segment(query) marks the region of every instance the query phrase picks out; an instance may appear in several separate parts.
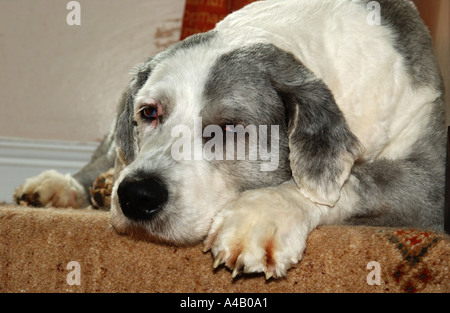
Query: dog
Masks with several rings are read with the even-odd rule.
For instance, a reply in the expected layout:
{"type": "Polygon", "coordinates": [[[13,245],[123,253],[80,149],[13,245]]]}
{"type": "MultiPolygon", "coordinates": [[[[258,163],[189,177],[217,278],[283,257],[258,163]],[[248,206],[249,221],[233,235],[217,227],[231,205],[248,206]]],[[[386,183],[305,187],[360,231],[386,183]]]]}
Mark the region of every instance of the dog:
{"type": "Polygon", "coordinates": [[[119,233],[143,235],[152,240],[180,245],[204,242],[205,251],[211,250],[215,267],[224,264],[234,277],[241,273],[263,273],[267,279],[283,277],[292,266],[301,260],[309,233],[318,226],[330,224],[411,227],[442,230],[444,217],[445,139],[444,89],[428,31],[411,1],[379,0],[379,23],[370,19],[372,3],[366,0],[267,0],[253,3],[228,16],[211,31],[191,36],[137,66],[132,79],[120,102],[117,115],[110,132],[99,146],[90,163],[74,176],[48,171],[28,180],[15,191],[14,199],[36,206],[83,207],[88,205],[88,190],[97,175],[114,166],[115,170],[110,212],[112,225],[119,233]],[[240,159],[234,147],[244,145],[240,159]],[[261,131],[256,141],[250,129],[261,131]],[[262,138],[272,143],[266,146],[262,138]]]}

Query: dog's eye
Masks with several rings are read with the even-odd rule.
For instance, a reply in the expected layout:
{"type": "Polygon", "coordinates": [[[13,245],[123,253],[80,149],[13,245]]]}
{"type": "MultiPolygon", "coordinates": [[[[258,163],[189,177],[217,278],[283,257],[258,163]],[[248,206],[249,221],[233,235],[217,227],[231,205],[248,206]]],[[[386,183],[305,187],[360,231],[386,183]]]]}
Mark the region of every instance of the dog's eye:
{"type": "Polygon", "coordinates": [[[145,122],[149,123],[153,126],[156,127],[160,121],[163,114],[163,110],[162,105],[158,102],[152,99],[146,99],[148,100],[142,102],[139,108],[137,113],[142,121],[145,122]]]}
{"type": "Polygon", "coordinates": [[[157,108],[151,107],[144,107],[140,112],[141,118],[152,121],[158,117],[157,108]]]}
{"type": "Polygon", "coordinates": [[[163,113],[163,109],[161,104],[154,100],[150,99],[150,100],[143,102],[139,108],[137,112],[137,114],[139,118],[142,122],[145,125],[153,129],[159,125],[159,124],[162,120],[163,113]]]}

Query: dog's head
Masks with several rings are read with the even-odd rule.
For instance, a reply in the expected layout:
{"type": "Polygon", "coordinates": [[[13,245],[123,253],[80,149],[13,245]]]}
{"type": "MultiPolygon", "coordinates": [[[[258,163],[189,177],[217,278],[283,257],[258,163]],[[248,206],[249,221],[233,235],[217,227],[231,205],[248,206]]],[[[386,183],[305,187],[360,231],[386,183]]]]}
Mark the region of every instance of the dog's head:
{"type": "Polygon", "coordinates": [[[188,38],[139,66],[128,90],[123,111],[118,120],[116,139],[118,167],[123,168],[115,183],[112,199],[112,224],[120,232],[143,232],[156,239],[178,243],[196,242],[206,235],[215,214],[242,191],[276,185],[293,178],[302,193],[312,201],[332,206],[338,199],[341,189],[359,152],[359,144],[349,129],[328,88],[308,70],[292,55],[270,44],[259,44],[224,50],[220,35],[213,31],[188,38]]]}

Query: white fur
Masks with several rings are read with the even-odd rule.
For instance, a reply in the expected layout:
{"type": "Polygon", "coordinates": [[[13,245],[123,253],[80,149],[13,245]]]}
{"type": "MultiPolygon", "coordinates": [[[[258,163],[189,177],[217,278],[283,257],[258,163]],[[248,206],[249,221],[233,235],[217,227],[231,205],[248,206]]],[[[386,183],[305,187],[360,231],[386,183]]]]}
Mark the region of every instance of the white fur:
{"type": "Polygon", "coordinates": [[[309,233],[320,224],[336,223],[349,217],[358,198],[354,190],[357,180],[352,176],[342,189],[341,197],[333,208],[311,202],[299,192],[296,184],[293,180],[274,187],[270,187],[247,191],[226,206],[215,218],[208,237],[205,241],[206,250],[210,249],[217,260],[214,266],[223,263],[234,270],[233,277],[242,269],[245,273],[258,272],[264,272],[267,278],[284,276],[289,268],[300,260],[306,245],[306,240],[309,233]],[[273,261],[268,265],[267,257],[270,253],[273,257],[273,261]],[[236,252],[239,255],[235,263],[231,260],[236,252]],[[268,241],[272,243],[268,249],[268,241]]]}
{"type": "MultiPolygon", "coordinates": [[[[176,190],[171,191],[178,192],[176,198],[177,202],[168,202],[164,208],[164,215],[169,216],[169,229],[162,233],[160,233],[149,224],[140,223],[139,225],[147,230],[148,234],[159,240],[185,244],[197,242],[206,235],[211,225],[212,219],[220,209],[224,207],[227,202],[236,197],[236,193],[227,184],[223,177],[217,171],[213,171],[206,161],[186,161],[179,163],[171,163],[170,160],[168,164],[158,163],[158,166],[173,168],[174,170],[170,172],[170,180],[176,182],[176,190]]],[[[124,169],[115,183],[112,193],[111,210],[111,220],[114,227],[121,233],[125,233],[137,224],[123,216],[121,211],[117,194],[117,190],[120,183],[127,175],[137,169],[143,170],[151,168],[155,170],[152,159],[153,153],[146,154],[141,152],[142,158],[139,158],[129,166],[124,169]]]]}

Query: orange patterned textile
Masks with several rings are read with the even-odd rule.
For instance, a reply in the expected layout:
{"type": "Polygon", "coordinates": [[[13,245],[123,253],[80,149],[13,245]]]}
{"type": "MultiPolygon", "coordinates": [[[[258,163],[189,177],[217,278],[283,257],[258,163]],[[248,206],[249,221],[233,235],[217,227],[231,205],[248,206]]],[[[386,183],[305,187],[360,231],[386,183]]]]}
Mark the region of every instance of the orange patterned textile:
{"type": "Polygon", "coordinates": [[[181,36],[181,40],[191,35],[202,32],[205,32],[214,28],[215,24],[220,21],[226,16],[250,3],[256,0],[186,0],[185,9],[183,20],[181,36]]]}

